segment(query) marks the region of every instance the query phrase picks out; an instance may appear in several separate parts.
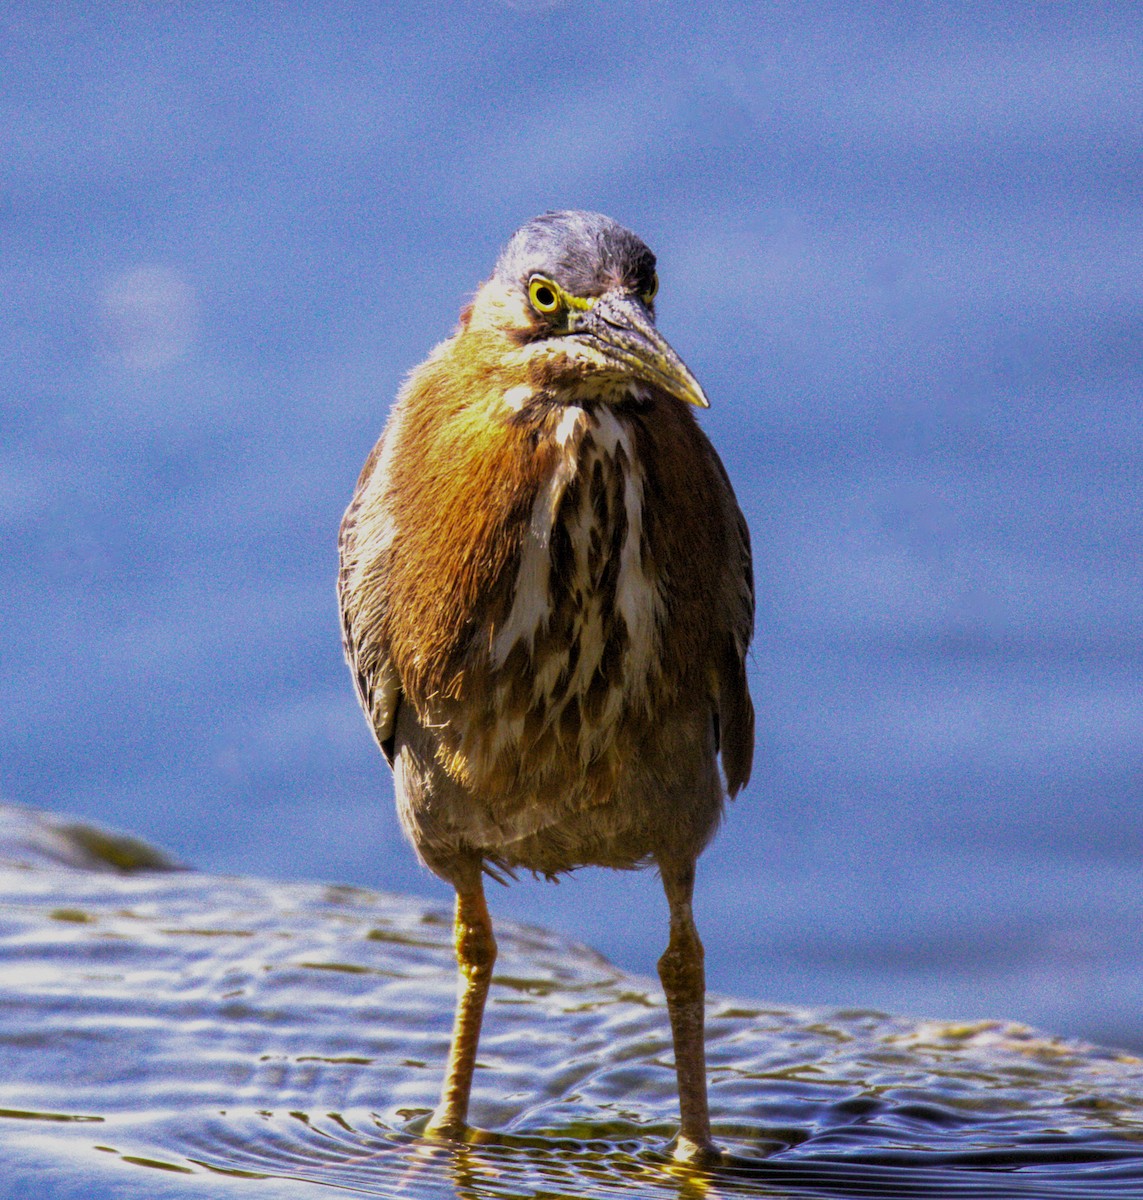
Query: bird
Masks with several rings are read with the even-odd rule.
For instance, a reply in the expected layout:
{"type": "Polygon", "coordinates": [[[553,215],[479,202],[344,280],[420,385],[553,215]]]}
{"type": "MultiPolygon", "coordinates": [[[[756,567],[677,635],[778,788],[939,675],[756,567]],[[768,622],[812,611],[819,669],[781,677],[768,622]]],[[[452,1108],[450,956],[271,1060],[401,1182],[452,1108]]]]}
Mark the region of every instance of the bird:
{"type": "Polygon", "coordinates": [[[468,1110],[482,1020],[497,951],[482,878],[506,881],[521,870],[552,879],[581,867],[657,868],[669,906],[669,936],[658,969],[669,1013],[679,1093],[680,1129],[669,1152],[681,1164],[710,1165],[721,1155],[711,1136],[704,1051],[705,957],[692,912],[695,866],[731,799],[750,779],[755,717],[745,671],[755,608],[750,536],[726,470],[694,414],[710,405],[700,384],[656,327],[657,258],[638,236],[602,213],[564,209],[541,214],[514,232],[449,335],[406,379],[362,472],[340,527],[338,588],[345,655],[372,732],[392,770],[399,821],[421,862],[455,889],[456,1011],[441,1096],[423,1135],[444,1140],[471,1139],[468,1110]]]}

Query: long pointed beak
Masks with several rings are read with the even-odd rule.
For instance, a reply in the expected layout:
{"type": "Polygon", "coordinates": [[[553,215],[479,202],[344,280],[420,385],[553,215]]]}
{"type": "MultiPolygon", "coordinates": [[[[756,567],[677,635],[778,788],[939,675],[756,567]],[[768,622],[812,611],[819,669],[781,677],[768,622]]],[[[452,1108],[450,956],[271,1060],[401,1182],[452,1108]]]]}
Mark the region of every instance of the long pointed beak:
{"type": "Polygon", "coordinates": [[[697,380],[656,328],[649,310],[635,295],[618,291],[605,294],[576,320],[572,336],[602,353],[604,357],[624,369],[624,373],[658,387],[681,400],[701,408],[709,408],[709,402],[697,380]]]}

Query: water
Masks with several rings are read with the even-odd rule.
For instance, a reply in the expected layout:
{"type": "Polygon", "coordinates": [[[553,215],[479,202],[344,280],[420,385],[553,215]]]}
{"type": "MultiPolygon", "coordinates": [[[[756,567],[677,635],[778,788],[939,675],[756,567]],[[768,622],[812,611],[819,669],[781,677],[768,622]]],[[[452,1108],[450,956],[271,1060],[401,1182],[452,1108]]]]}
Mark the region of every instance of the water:
{"type": "MultiPolygon", "coordinates": [[[[660,324],[713,399],[701,420],[725,459],[753,533],[760,613],[750,678],[760,717],[755,776],[699,870],[698,903],[711,976],[721,988],[796,1003],[868,1004],[925,1015],[998,1014],[1143,1050],[1143,688],[1139,445],[1143,444],[1141,22],[1138,5],[931,6],[611,4],[478,0],[432,12],[297,4],[283,13],[19,6],[5,23],[0,119],[0,629],[0,796],[132,827],[213,872],[343,880],[448,898],[414,863],[395,826],[389,778],[357,708],[341,657],[333,588],[336,523],[401,378],[447,330],[515,225],[547,207],[580,204],[611,213],[644,235],[661,260],[660,324]]],[[[654,883],[589,871],[560,890],[523,886],[493,898],[497,911],[576,932],[631,970],[649,972],[662,948],[664,916],[654,883]]]]}
{"type": "MultiPolygon", "coordinates": [[[[1143,1054],[1143,472],[1143,12],[1138,4],[919,5],[472,0],[468,4],[229,6],[6,5],[0,43],[0,797],[128,827],[213,874],[344,881],[449,902],[449,890],[417,866],[396,825],[389,776],[358,709],[341,656],[334,587],[336,524],[403,375],[445,334],[514,227],[545,208],[579,204],[612,214],[644,236],[660,258],[659,324],[712,398],[700,419],[724,458],[754,537],[759,611],[749,676],[759,715],[756,771],[699,867],[695,902],[712,989],[784,1005],[864,1006],[929,1019],[1003,1018],[1143,1054]]],[[[527,881],[489,893],[493,913],[563,930],[634,974],[651,975],[666,938],[666,908],[654,878],[585,870],[556,888],[527,881]]]]}
{"type": "Polygon", "coordinates": [[[623,972],[582,946],[535,928],[500,922],[501,951],[482,1042],[471,1116],[487,1133],[479,1143],[458,1148],[427,1143],[416,1136],[436,1098],[451,1019],[454,990],[449,911],[414,899],[356,889],[132,868],[162,860],[50,818],[9,808],[0,822],[0,1136],[3,1196],[102,1197],[409,1195],[413,1197],[699,1196],[1128,1196],[1143,1189],[1143,1062],[1132,1056],[1045,1036],[1016,1024],[917,1022],[874,1012],[788,1009],[712,997],[709,1006],[710,1093],[715,1134],[732,1156],[726,1169],[706,1178],[674,1169],[666,1154],[676,1126],[676,1097],[665,1008],[656,983],[623,972]]]}

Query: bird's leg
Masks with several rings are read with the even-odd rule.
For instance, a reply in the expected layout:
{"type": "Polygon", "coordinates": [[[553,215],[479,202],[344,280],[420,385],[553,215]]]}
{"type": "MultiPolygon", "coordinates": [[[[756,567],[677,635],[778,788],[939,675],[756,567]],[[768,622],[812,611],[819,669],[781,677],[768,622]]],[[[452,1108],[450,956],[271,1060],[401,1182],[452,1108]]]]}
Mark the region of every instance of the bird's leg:
{"type": "Polygon", "coordinates": [[[668,947],[657,965],[667,1001],[674,1043],[681,1118],[681,1128],[674,1154],[676,1161],[696,1165],[711,1164],[721,1156],[711,1139],[707,1096],[704,1033],[705,980],[703,947],[694,924],[692,905],[694,862],[690,860],[682,863],[660,861],[660,870],[670,909],[670,934],[668,947]]]}
{"type": "Polygon", "coordinates": [[[467,1112],[485,1003],[497,954],[497,949],[478,867],[473,878],[457,888],[455,915],[455,945],[458,968],[458,997],[450,1050],[440,1102],[426,1129],[426,1134],[457,1139],[462,1138],[467,1128],[467,1112]]]}

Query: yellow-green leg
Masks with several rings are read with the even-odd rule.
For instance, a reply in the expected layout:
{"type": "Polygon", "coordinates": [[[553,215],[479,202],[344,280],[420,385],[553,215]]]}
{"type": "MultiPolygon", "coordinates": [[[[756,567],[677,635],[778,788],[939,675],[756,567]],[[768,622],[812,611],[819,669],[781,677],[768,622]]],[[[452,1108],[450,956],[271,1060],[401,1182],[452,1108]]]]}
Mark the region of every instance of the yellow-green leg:
{"type": "Polygon", "coordinates": [[[692,904],[695,865],[690,861],[680,866],[660,863],[661,873],[670,909],[670,934],[668,946],[657,966],[666,997],[674,1042],[680,1108],[681,1128],[674,1154],[676,1161],[696,1165],[709,1165],[719,1160],[720,1153],[711,1139],[707,1092],[704,1035],[705,981],[703,947],[694,924],[692,904]]]}
{"type": "Polygon", "coordinates": [[[455,917],[455,944],[458,967],[458,998],[450,1050],[440,1102],[426,1128],[426,1134],[461,1140],[467,1129],[467,1112],[485,1003],[497,954],[497,949],[478,871],[474,882],[457,890],[455,917]]]}

